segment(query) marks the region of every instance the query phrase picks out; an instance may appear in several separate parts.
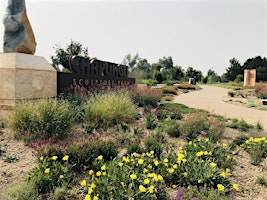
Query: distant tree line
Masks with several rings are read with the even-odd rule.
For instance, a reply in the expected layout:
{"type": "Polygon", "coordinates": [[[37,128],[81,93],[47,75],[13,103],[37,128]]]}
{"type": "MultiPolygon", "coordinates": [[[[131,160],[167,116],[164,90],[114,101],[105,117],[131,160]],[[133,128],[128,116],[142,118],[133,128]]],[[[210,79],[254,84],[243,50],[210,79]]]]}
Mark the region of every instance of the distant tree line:
{"type": "Polygon", "coordinates": [[[122,63],[129,66],[130,74],[131,76],[136,78],[138,83],[139,82],[144,79],[150,79],[155,80],[158,82],[156,83],[185,81],[189,78],[196,78],[197,81],[201,81],[203,76],[201,71],[197,70],[192,67],[188,67],[185,71],[181,66],[174,65],[173,61],[171,56],[161,58],[155,63],[149,63],[146,58],[142,58],[137,54],[136,54],[132,56],[131,54],[127,54],[124,59],[122,63]]]}
{"type": "Polygon", "coordinates": [[[267,81],[267,59],[264,57],[258,56],[256,57],[247,59],[242,66],[239,61],[235,58],[232,58],[230,61],[230,67],[227,68],[226,71],[222,76],[223,81],[233,81],[236,79],[238,79],[243,78],[244,70],[247,69],[256,69],[256,81],[258,82],[262,82],[267,81]]]}
{"type": "MultiPolygon", "coordinates": [[[[135,77],[139,83],[143,80],[149,80],[159,83],[171,83],[188,81],[189,78],[194,78],[198,81],[202,81],[203,83],[214,82],[242,81],[243,81],[243,75],[245,69],[256,69],[256,81],[259,82],[267,81],[267,60],[264,56],[263,58],[259,56],[252,58],[246,60],[242,66],[236,58],[230,59],[230,66],[227,68],[225,73],[219,76],[212,68],[208,70],[206,77],[205,75],[204,77],[201,71],[193,68],[194,67],[189,67],[185,70],[180,66],[174,64],[171,56],[161,58],[155,63],[149,63],[146,58],[142,58],[137,54],[133,55],[127,54],[124,58],[122,63],[129,66],[130,74],[131,77],[135,77]]],[[[54,56],[51,56],[52,65],[57,71],[64,70],[69,70],[69,55],[78,55],[88,57],[88,48],[84,48],[82,44],[78,42],[72,41],[64,49],[60,45],[56,45],[55,50],[56,51],[54,56]]]]}

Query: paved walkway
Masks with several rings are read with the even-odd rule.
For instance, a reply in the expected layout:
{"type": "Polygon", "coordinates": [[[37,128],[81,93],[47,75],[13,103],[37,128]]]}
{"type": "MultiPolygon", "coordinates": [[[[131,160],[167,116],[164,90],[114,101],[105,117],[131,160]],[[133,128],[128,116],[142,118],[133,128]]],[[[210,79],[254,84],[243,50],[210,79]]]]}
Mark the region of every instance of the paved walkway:
{"type": "Polygon", "coordinates": [[[179,95],[174,97],[174,103],[180,103],[186,105],[190,107],[203,109],[208,111],[212,113],[221,115],[227,118],[236,118],[240,120],[242,119],[249,123],[255,125],[258,121],[264,126],[264,130],[267,130],[267,111],[263,111],[236,105],[224,102],[223,98],[228,96],[228,89],[211,86],[201,85],[202,90],[179,95]]]}

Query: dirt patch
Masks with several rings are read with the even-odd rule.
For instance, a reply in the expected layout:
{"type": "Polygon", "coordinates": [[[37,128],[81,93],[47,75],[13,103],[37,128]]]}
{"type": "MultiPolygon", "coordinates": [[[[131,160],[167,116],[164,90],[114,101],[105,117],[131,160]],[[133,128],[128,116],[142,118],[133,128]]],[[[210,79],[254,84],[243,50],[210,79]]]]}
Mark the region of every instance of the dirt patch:
{"type": "Polygon", "coordinates": [[[13,185],[19,181],[33,168],[37,166],[37,164],[36,159],[32,156],[32,151],[29,147],[25,146],[23,142],[20,142],[14,139],[13,133],[9,130],[7,129],[3,129],[1,130],[0,131],[0,149],[1,147],[3,153],[0,157],[0,200],[1,198],[1,194],[3,194],[4,190],[13,185]]]}

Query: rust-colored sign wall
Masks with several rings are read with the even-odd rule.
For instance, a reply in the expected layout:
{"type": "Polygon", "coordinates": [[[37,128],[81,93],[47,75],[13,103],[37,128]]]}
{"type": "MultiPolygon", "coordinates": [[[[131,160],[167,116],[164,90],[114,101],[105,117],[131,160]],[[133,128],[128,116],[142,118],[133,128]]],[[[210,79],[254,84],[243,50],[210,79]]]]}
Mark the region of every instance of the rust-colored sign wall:
{"type": "Polygon", "coordinates": [[[59,72],[57,74],[57,93],[59,94],[63,92],[67,88],[72,88],[76,86],[83,87],[89,89],[92,87],[97,85],[113,87],[131,85],[135,84],[135,78],[128,78],[128,68],[127,66],[99,60],[95,59],[91,59],[79,56],[70,56],[70,65],[71,73],[67,73],[59,72]]]}

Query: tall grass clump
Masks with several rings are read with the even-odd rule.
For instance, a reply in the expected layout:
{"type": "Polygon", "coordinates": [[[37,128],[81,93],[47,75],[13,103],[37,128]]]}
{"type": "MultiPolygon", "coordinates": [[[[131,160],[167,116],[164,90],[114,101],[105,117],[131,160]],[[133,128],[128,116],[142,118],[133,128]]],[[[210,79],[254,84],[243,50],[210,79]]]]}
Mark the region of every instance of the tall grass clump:
{"type": "Polygon", "coordinates": [[[44,99],[33,102],[26,102],[21,104],[17,106],[13,115],[10,119],[10,127],[16,132],[17,136],[27,140],[35,139],[40,138],[45,139],[50,138],[54,135],[61,137],[65,135],[70,129],[72,125],[72,121],[71,116],[69,110],[69,105],[67,102],[52,100],[54,99],[44,99]]]}
{"type": "Polygon", "coordinates": [[[95,121],[95,122],[103,125],[116,124],[122,122],[130,122],[134,120],[136,118],[137,114],[137,109],[127,92],[119,91],[114,91],[112,92],[95,94],[95,95],[90,96],[85,106],[85,119],[91,121],[95,121]]]}
{"type": "Polygon", "coordinates": [[[152,89],[148,87],[149,88],[134,88],[130,93],[133,100],[135,104],[136,104],[140,107],[144,107],[148,106],[157,107],[159,101],[161,100],[162,96],[161,92],[158,91],[154,89],[152,89]]]}

